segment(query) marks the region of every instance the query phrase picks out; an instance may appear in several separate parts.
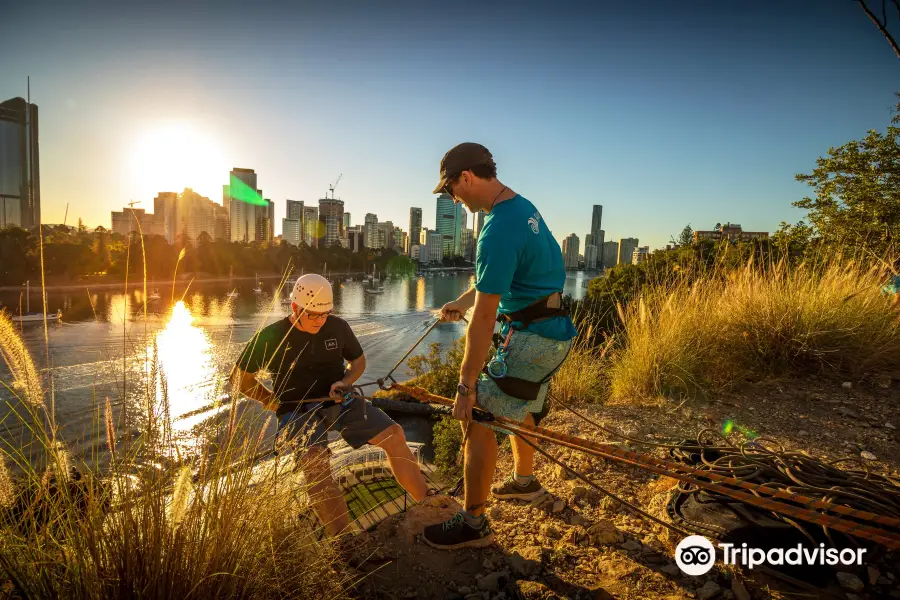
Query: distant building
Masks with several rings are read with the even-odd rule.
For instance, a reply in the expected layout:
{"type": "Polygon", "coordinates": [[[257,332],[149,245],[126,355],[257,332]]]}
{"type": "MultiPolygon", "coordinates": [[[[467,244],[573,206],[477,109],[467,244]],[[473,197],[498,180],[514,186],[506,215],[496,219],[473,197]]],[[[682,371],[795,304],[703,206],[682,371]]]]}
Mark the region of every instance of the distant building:
{"type": "Polygon", "coordinates": [[[38,105],[28,103],[25,99],[18,97],[0,103],[0,228],[15,226],[30,230],[38,227],[41,221],[38,116],[38,105]]]}
{"type": "Polygon", "coordinates": [[[230,240],[240,242],[271,242],[274,238],[274,203],[270,200],[262,198],[262,190],[257,188],[257,175],[253,169],[235,168],[230,172],[229,184],[223,186],[223,206],[227,207],[227,211],[230,223],[230,240]]]}
{"type": "Polygon", "coordinates": [[[319,199],[319,219],[323,236],[323,241],[324,247],[330,247],[340,244],[340,240],[344,239],[344,201],[335,199],[319,199]]]}
{"type": "Polygon", "coordinates": [[[431,263],[442,263],[444,255],[444,238],[443,234],[437,231],[428,231],[426,238],[425,251],[424,259],[420,262],[431,263]]]}
{"type": "Polygon", "coordinates": [[[304,201],[292,200],[288,199],[286,202],[286,217],[284,218],[302,221],[303,216],[304,201]]]}
{"type": "Polygon", "coordinates": [[[604,240],[602,230],[602,205],[593,205],[591,227],[590,233],[591,235],[591,241],[586,243],[586,245],[593,245],[599,248],[602,247],[604,240]]]}
{"type": "Polygon", "coordinates": [[[375,241],[374,249],[386,249],[393,248],[394,240],[394,227],[392,221],[385,222],[380,222],[376,224],[375,233],[374,237],[375,241]]]}
{"type": "Polygon", "coordinates": [[[617,264],[631,264],[633,254],[634,250],[638,247],[639,241],[637,238],[623,238],[619,240],[618,246],[618,257],[617,264]]]}
{"type": "Polygon", "coordinates": [[[392,248],[400,254],[404,254],[407,252],[406,248],[407,234],[399,227],[394,227],[392,234],[392,248]]]}
{"type": "Polygon", "coordinates": [[[444,256],[456,256],[461,255],[461,236],[466,224],[465,210],[461,203],[456,204],[448,194],[442,193],[436,198],[436,212],[435,229],[443,235],[444,256]]]}
{"type": "Polygon", "coordinates": [[[564,263],[566,269],[577,269],[579,266],[579,237],[573,233],[563,240],[562,251],[564,263]]]}
{"type": "Polygon", "coordinates": [[[349,228],[347,232],[348,247],[351,251],[356,253],[364,251],[365,247],[365,237],[364,226],[357,225],[349,228]]]}
{"type": "Polygon", "coordinates": [[[282,223],[282,238],[284,242],[289,243],[295,246],[299,246],[302,239],[302,219],[283,218],[282,223]]]}
{"type": "Polygon", "coordinates": [[[132,232],[141,233],[145,236],[157,234],[156,221],[156,215],[150,213],[146,213],[144,209],[134,208],[125,208],[121,211],[111,211],[111,232],[127,236],[132,232]]]}
{"type": "Polygon", "coordinates": [[[612,241],[604,242],[602,254],[602,264],[604,269],[610,269],[616,266],[618,259],[618,249],[619,247],[618,242],[612,241]]]}
{"type": "Polygon", "coordinates": [[[650,253],[649,245],[644,247],[634,248],[632,255],[632,264],[639,264],[644,261],[649,257],[650,253]]]}
{"type": "Polygon", "coordinates": [[[364,234],[366,247],[373,249],[377,248],[378,234],[378,219],[376,214],[370,213],[366,213],[364,221],[364,234]]]}
{"type": "Polygon", "coordinates": [[[590,270],[596,270],[598,267],[599,249],[594,245],[589,245],[585,247],[584,256],[585,269],[590,270]]]}
{"type": "Polygon", "coordinates": [[[474,263],[476,250],[475,248],[474,235],[473,229],[462,229],[461,242],[462,252],[461,256],[466,260],[474,263]]]}
{"type": "Polygon", "coordinates": [[[769,239],[769,232],[755,232],[743,231],[740,224],[735,224],[727,223],[712,231],[693,231],[693,243],[696,244],[701,240],[706,239],[719,240],[723,238],[733,242],[747,242],[753,240],[769,239]]]}
{"type": "Polygon", "coordinates": [[[305,206],[303,209],[303,224],[302,228],[303,234],[303,241],[310,247],[318,247],[320,238],[322,237],[320,230],[320,225],[318,215],[318,208],[305,206]]]}
{"type": "Polygon", "coordinates": [[[418,262],[422,262],[421,259],[425,246],[420,244],[410,246],[410,257],[413,261],[418,262]]]}
{"type": "Polygon", "coordinates": [[[411,248],[422,243],[421,237],[422,225],[422,209],[417,207],[410,207],[409,228],[409,247],[411,248]]]}
{"type": "Polygon", "coordinates": [[[142,209],[127,208],[120,212],[115,211],[111,212],[112,230],[123,235],[139,231],[144,235],[160,235],[165,237],[168,243],[173,244],[189,241],[196,243],[200,238],[201,234],[206,233],[210,239],[229,239],[228,211],[222,206],[195,192],[187,187],[180,195],[173,192],[160,192],[154,200],[154,214],[147,213],[142,209]]]}
{"type": "Polygon", "coordinates": [[[343,215],[343,223],[345,236],[348,229],[350,228],[351,224],[351,214],[348,212],[344,212],[343,215]]]}

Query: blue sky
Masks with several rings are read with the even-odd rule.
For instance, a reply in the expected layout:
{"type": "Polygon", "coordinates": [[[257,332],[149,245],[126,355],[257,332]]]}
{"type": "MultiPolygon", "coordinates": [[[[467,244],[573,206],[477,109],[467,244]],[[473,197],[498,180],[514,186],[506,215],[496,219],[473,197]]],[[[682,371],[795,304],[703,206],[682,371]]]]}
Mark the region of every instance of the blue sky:
{"type": "Polygon", "coordinates": [[[0,33],[0,98],[24,95],[26,75],[32,75],[32,100],[40,106],[43,221],[61,222],[68,202],[70,222],[109,226],[109,212],[134,199],[150,210],[153,196],[178,178],[219,203],[231,166],[255,168],[265,196],[276,201],[277,234],[287,198],[314,201],[343,173],[337,192],[357,225],[368,211],[407,229],[409,206],[422,206],[425,226],[434,226],[434,186],[442,153],[460,141],[481,141],[495,154],[501,180],[537,204],[558,240],[573,232],[584,241],[593,204],[603,204],[606,238],[635,237],[658,248],[687,223],[702,229],[730,220],[748,229],[773,231],[781,221],[803,217],[790,203],[809,193],[793,174],[811,171],[828,148],[886,127],[900,82],[900,63],[874,26],[851,0],[790,2],[720,3],[683,2],[597,3],[384,2],[379,4],[341,1],[285,7],[264,3],[148,3],[138,8],[109,3],[18,3],[5,7],[0,33]]]}

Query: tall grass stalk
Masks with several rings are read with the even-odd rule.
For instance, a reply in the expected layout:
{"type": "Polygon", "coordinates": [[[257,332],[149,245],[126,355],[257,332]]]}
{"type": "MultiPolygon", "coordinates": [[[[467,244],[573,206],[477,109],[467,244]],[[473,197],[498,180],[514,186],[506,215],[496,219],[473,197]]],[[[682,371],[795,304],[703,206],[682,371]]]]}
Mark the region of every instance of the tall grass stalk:
{"type": "Polygon", "coordinates": [[[784,262],[763,266],[749,263],[743,268],[698,279],[690,285],[675,284],[654,289],[623,309],[623,346],[617,350],[610,371],[612,396],[620,398],[701,393],[729,387],[748,378],[829,374],[860,378],[884,372],[900,372],[900,303],[879,291],[885,276],[883,268],[867,268],[853,261],[834,261],[788,267],[784,262]]]}

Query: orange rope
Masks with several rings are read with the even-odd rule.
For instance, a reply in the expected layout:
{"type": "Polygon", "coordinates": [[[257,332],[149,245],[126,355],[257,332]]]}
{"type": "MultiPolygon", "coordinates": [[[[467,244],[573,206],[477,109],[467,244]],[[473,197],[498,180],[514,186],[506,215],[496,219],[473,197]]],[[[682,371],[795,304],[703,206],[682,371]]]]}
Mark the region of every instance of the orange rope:
{"type": "MultiPolygon", "coordinates": [[[[890,517],[792,493],[693,468],[687,465],[658,459],[646,454],[626,450],[610,445],[556,432],[537,426],[529,425],[495,415],[493,423],[517,434],[550,442],[605,458],[628,464],[677,479],[736,499],[761,508],[874,541],[890,548],[900,549],[900,535],[879,528],[850,521],[838,517],[809,510],[813,508],[831,511],[838,514],[891,527],[900,527],[900,519],[890,517]],[[760,495],[773,497],[802,504],[806,507],[792,506],[760,495]],[[734,489],[725,485],[741,488],[750,492],[734,489]],[[705,481],[696,477],[712,480],[705,481]]],[[[406,393],[421,402],[452,406],[453,400],[432,394],[421,388],[394,383],[393,388],[406,393]]]]}

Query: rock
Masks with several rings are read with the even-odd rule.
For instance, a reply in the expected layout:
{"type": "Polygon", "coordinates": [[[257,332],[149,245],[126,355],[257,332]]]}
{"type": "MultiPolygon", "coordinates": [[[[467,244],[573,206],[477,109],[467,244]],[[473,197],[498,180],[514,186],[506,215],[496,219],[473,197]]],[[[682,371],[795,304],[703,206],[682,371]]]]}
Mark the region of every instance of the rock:
{"type": "Polygon", "coordinates": [[[679,567],[673,564],[669,564],[661,568],[661,571],[666,574],[672,576],[678,576],[682,574],[682,573],[679,567]]]}
{"type": "Polygon", "coordinates": [[[877,457],[871,452],[867,451],[863,451],[860,455],[863,459],[871,461],[877,460],[877,457]]]}
{"type": "Polygon", "coordinates": [[[552,508],[552,512],[555,513],[559,513],[563,511],[566,505],[564,501],[562,500],[557,500],[553,503],[552,508]]]}
{"type": "Polygon", "coordinates": [[[713,581],[708,581],[707,583],[696,591],[698,600],[710,600],[721,592],[722,588],[718,584],[713,581]]]}
{"type": "Polygon", "coordinates": [[[554,472],[556,479],[563,481],[567,480],[572,479],[572,475],[564,467],[560,465],[556,465],[554,472]]]}
{"type": "Polygon", "coordinates": [[[534,508],[542,508],[552,503],[554,498],[549,493],[545,493],[531,501],[530,506],[534,508]]]}
{"type": "Polygon", "coordinates": [[[881,575],[877,568],[871,566],[867,566],[867,574],[870,585],[875,585],[879,579],[881,575]]]}
{"type": "Polygon", "coordinates": [[[589,528],[587,533],[592,544],[596,546],[604,546],[622,542],[625,536],[609,521],[602,521],[593,525],[589,528]]]}
{"type": "Polygon", "coordinates": [[[541,583],[534,581],[526,581],[518,581],[517,584],[522,596],[527,600],[540,600],[547,598],[554,597],[553,592],[547,587],[541,583]]]}
{"type": "Polygon", "coordinates": [[[842,388],[847,391],[852,390],[853,386],[852,382],[843,382],[842,384],[842,388]]]}
{"type": "Polygon", "coordinates": [[[749,593],[743,583],[736,578],[732,578],[731,586],[731,590],[734,594],[736,600],[751,600],[751,597],[749,593]]]}
{"type": "Polygon", "coordinates": [[[580,513],[574,513],[570,516],[568,521],[570,525],[576,526],[580,526],[584,527],[587,526],[587,521],[580,513]]]}
{"type": "Polygon", "coordinates": [[[887,586],[891,584],[891,580],[884,576],[880,576],[876,582],[876,585],[883,586],[887,586]]]}
{"type": "Polygon", "coordinates": [[[540,530],[541,534],[548,538],[553,539],[559,539],[561,536],[561,534],[557,527],[551,523],[545,523],[541,525],[540,530]]]}
{"type": "Polygon", "coordinates": [[[804,430],[798,430],[796,434],[800,436],[804,436],[808,435],[808,432],[804,430]]]}
{"type": "Polygon", "coordinates": [[[540,570],[541,566],[542,554],[541,548],[536,546],[529,546],[515,552],[508,559],[513,571],[519,575],[524,576],[529,576],[537,574],[540,570]]]}
{"type": "Polygon", "coordinates": [[[577,485],[573,487],[572,492],[573,496],[578,499],[583,499],[587,497],[588,493],[588,489],[585,486],[577,485]]]}
{"type": "Polygon", "coordinates": [[[886,422],[884,426],[884,427],[888,429],[894,430],[897,428],[892,423],[888,422],[886,422]]]}
{"type": "Polygon", "coordinates": [[[466,595],[472,593],[473,589],[467,586],[462,586],[456,591],[461,594],[466,595]]]}
{"type": "Polygon", "coordinates": [[[498,592],[505,587],[508,574],[504,571],[490,573],[477,579],[477,584],[480,589],[492,592],[498,592]]]}
{"type": "Polygon", "coordinates": [[[723,600],[734,600],[735,598],[734,593],[729,590],[725,590],[722,592],[722,596],[723,600]]]}
{"type": "Polygon", "coordinates": [[[859,419],[860,417],[856,412],[846,407],[841,406],[835,409],[835,412],[840,415],[843,416],[854,419],[859,419]]]}
{"type": "Polygon", "coordinates": [[[844,572],[838,572],[837,577],[838,581],[842,588],[855,592],[863,591],[864,587],[863,583],[855,574],[844,572]]]}
{"type": "Polygon", "coordinates": [[[859,596],[855,594],[851,593],[847,593],[846,596],[846,600],[861,600],[863,599],[859,596]]]}
{"type": "Polygon", "coordinates": [[[638,551],[643,547],[640,543],[634,540],[629,540],[620,545],[621,548],[627,551],[638,551]]]}
{"type": "Polygon", "coordinates": [[[881,388],[886,389],[891,387],[892,379],[891,375],[882,375],[878,377],[877,376],[876,381],[877,385],[881,388]]]}

